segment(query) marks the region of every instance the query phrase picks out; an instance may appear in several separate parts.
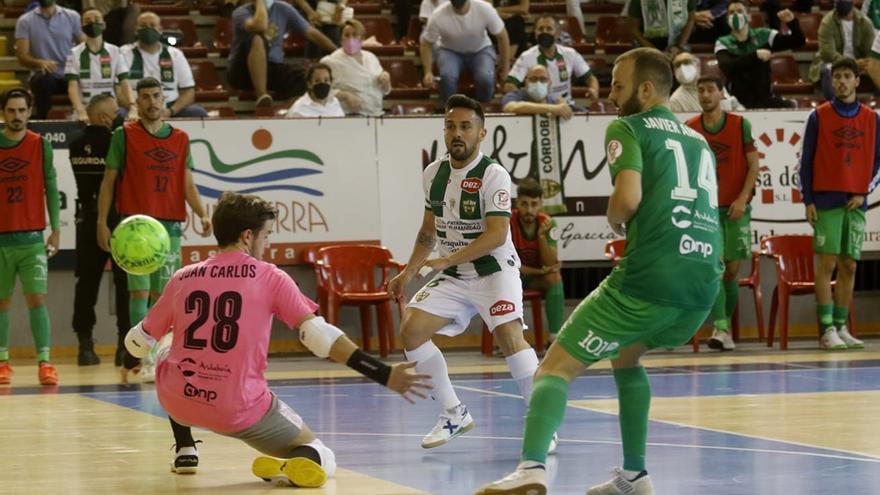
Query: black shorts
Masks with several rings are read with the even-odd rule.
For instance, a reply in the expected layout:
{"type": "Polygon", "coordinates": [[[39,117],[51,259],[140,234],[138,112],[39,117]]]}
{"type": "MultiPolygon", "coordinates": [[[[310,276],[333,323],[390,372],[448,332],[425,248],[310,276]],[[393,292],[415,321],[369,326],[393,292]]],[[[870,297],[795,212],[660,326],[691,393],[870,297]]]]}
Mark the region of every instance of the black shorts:
{"type": "MultiPolygon", "coordinates": [[[[306,92],[305,70],[298,64],[279,63],[267,62],[267,88],[280,98],[285,99],[302,95],[306,92]]],[[[254,90],[247,64],[247,60],[251,44],[256,37],[266,45],[266,52],[270,51],[264,37],[256,36],[240,45],[238,50],[230,56],[227,72],[228,83],[234,88],[241,90],[254,90]]]]}

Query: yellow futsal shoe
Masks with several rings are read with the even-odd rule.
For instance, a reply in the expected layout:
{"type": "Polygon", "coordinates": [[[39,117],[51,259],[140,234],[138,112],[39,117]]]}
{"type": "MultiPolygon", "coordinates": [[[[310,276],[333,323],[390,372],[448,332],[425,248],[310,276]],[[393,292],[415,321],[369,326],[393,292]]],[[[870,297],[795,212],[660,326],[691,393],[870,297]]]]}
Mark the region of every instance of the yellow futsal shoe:
{"type": "Polygon", "coordinates": [[[299,457],[288,459],[280,459],[261,455],[254,460],[252,467],[253,474],[265,481],[290,485],[306,488],[317,488],[323,486],[327,480],[327,476],[321,465],[305,457],[299,457]]]}

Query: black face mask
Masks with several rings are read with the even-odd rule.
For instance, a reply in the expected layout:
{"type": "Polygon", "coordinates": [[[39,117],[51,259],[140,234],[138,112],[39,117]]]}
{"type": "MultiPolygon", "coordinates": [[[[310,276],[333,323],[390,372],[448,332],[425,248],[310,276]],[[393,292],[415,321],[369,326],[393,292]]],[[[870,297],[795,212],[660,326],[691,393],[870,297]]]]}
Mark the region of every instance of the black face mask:
{"type": "Polygon", "coordinates": [[[319,83],[312,86],[312,91],[317,98],[321,100],[325,99],[329,95],[331,87],[329,83],[319,83]]]}
{"type": "Polygon", "coordinates": [[[43,8],[47,8],[50,7],[55,4],[55,0],[39,0],[39,6],[43,8]]]}
{"type": "Polygon", "coordinates": [[[844,17],[848,15],[852,11],[853,7],[853,3],[849,1],[838,1],[835,6],[835,10],[839,16],[844,17]]]}
{"type": "Polygon", "coordinates": [[[90,23],[82,27],[83,32],[86,36],[91,38],[95,38],[99,36],[103,33],[105,26],[103,23],[90,23]]]}
{"type": "Polygon", "coordinates": [[[541,33],[537,35],[536,40],[540,47],[545,49],[549,48],[555,44],[555,38],[553,34],[547,33],[541,33]]]}
{"type": "Polygon", "coordinates": [[[468,0],[450,0],[451,3],[456,10],[460,10],[465,4],[468,0]]]}

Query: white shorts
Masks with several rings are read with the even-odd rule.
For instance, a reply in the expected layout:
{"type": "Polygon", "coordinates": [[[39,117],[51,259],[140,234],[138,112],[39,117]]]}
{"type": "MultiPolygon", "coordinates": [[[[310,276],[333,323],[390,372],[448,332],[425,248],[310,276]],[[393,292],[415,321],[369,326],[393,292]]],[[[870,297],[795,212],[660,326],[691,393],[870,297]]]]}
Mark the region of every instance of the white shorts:
{"type": "Polygon", "coordinates": [[[491,332],[498,326],[511,321],[518,320],[522,321],[523,316],[522,297],[522,284],[518,270],[503,270],[494,274],[473,279],[463,280],[440,273],[414,295],[408,306],[434,315],[452,320],[450,324],[440,329],[437,333],[448,336],[457,336],[465,331],[474,315],[479,314],[491,332]]]}

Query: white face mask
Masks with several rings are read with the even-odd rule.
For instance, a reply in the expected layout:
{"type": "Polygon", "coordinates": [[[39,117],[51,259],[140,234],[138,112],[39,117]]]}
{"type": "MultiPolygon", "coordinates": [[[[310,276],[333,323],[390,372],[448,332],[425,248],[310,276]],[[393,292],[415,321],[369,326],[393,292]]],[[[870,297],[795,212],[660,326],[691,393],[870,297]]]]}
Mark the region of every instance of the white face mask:
{"type": "Polygon", "coordinates": [[[526,87],[526,91],[530,98],[535,101],[543,101],[547,97],[548,93],[548,83],[544,82],[529,82],[526,87]]]}
{"type": "Polygon", "coordinates": [[[690,84],[697,80],[699,74],[699,70],[695,63],[687,63],[681,65],[675,69],[675,76],[677,81],[681,84],[690,84]]]}
{"type": "Polygon", "coordinates": [[[264,0],[267,10],[270,9],[274,2],[274,0],[264,0]]]}

